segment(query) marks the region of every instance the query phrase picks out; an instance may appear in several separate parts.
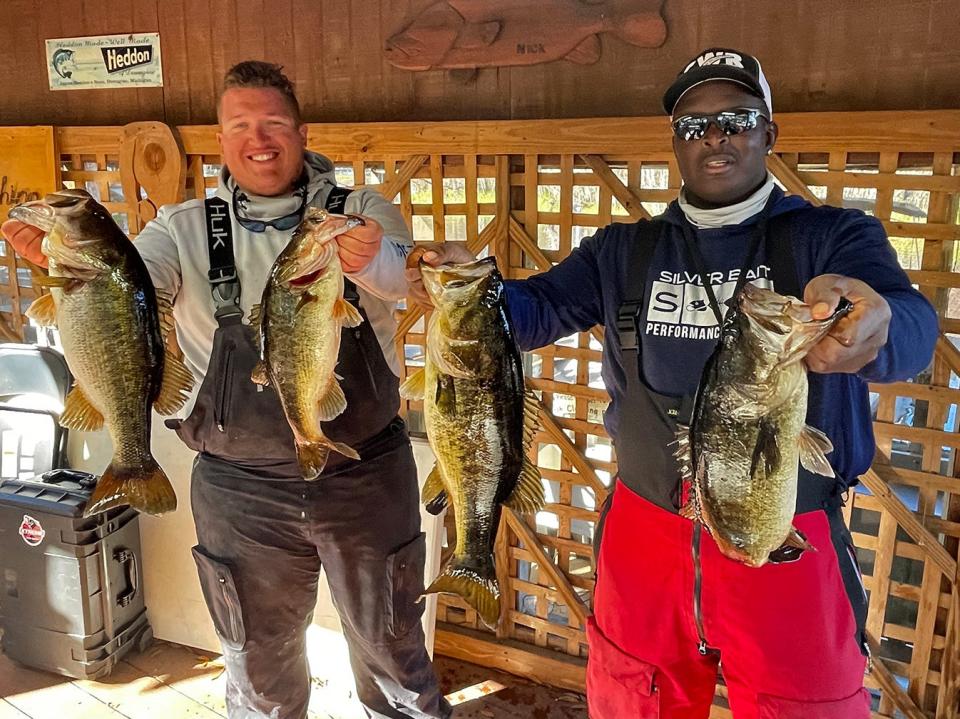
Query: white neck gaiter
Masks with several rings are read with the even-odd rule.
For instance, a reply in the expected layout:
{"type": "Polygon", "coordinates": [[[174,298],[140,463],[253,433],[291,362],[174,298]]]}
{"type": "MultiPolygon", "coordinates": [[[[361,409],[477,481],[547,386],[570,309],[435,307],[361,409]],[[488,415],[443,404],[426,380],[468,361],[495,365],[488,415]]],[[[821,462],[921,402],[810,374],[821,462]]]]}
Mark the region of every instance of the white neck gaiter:
{"type": "Polygon", "coordinates": [[[703,209],[695,207],[687,201],[685,189],[681,189],[678,201],[681,210],[690,223],[699,229],[715,228],[739,224],[759,213],[763,208],[775,186],[773,175],[768,172],[766,181],[758,190],[746,199],[736,204],[713,209],[703,209]]]}

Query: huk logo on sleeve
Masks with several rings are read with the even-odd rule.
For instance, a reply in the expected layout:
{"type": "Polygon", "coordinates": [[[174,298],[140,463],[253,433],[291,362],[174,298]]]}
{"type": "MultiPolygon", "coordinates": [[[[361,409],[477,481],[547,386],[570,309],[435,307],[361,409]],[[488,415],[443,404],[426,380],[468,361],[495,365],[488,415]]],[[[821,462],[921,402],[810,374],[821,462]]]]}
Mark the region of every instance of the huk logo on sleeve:
{"type": "Polygon", "coordinates": [[[33,547],[38,546],[43,540],[45,536],[45,531],[38,520],[28,515],[24,515],[23,520],[19,528],[19,534],[25,543],[33,547]]]}

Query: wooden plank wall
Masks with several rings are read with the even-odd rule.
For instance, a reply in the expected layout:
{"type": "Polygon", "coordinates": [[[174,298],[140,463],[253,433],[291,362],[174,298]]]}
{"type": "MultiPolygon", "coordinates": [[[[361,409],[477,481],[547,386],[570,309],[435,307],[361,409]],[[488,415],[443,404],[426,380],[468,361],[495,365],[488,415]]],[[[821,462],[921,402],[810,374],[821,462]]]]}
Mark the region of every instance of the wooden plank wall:
{"type": "MultiPolygon", "coordinates": [[[[661,93],[683,64],[702,49],[715,45],[740,47],[759,56],[773,85],[776,111],[893,110],[951,108],[960,96],[960,19],[955,0],[859,0],[849,4],[827,0],[798,0],[786,3],[775,0],[662,0],[669,35],[662,48],[633,48],[610,33],[603,33],[601,61],[587,66],[561,61],[536,66],[481,70],[473,80],[463,81],[442,70],[411,72],[391,67],[382,56],[383,42],[436,0],[270,0],[213,0],[197,4],[182,0],[47,0],[6,0],[0,9],[0,97],[17,99],[0,104],[0,124],[101,125],[160,119],[172,125],[214,122],[216,92],[226,68],[243,59],[266,59],[283,64],[297,83],[307,121],[326,122],[634,116],[659,114],[661,93]],[[160,32],[165,77],[164,88],[52,92],[47,89],[44,39],[131,32],[160,32]]],[[[543,22],[550,22],[549,3],[545,3],[543,22]]],[[[614,10],[629,3],[606,1],[614,10]]]]}
{"type": "MultiPolygon", "coordinates": [[[[832,113],[780,115],[781,139],[769,166],[785,187],[812,200],[858,207],[880,218],[911,277],[938,306],[943,334],[933,366],[914,382],[875,387],[877,460],[845,507],[870,603],[868,626],[874,646],[874,667],[866,681],[875,693],[875,717],[893,717],[896,707],[908,717],[953,718],[960,707],[958,552],[960,548],[960,482],[956,460],[960,377],[960,277],[956,249],[960,234],[960,110],[918,113],[832,113]]],[[[332,156],[342,183],[374,185],[398,203],[419,241],[466,241],[476,252],[494,252],[508,277],[525,277],[562,259],[585,236],[609,222],[656,214],[676,195],[680,182],[664,121],[658,118],[418,124],[310,125],[309,147],[332,156]]],[[[454,597],[441,598],[437,651],[527,675],[566,688],[583,688],[584,624],[592,598],[594,558],[590,541],[616,462],[600,421],[607,399],[599,377],[601,327],[526,355],[527,372],[542,401],[542,426],[533,452],[543,474],[549,503],[535,518],[506,513],[496,551],[506,600],[498,633],[484,629],[471,609],[454,597]]],[[[138,225],[118,183],[116,162],[122,127],[60,127],[57,132],[64,182],[94,190],[134,235],[138,225]]],[[[212,126],[178,127],[188,160],[187,195],[201,197],[216,184],[218,151],[212,126]]],[[[423,317],[409,309],[400,322],[405,334],[398,343],[408,372],[423,362],[423,317]]],[[[721,685],[714,717],[729,717],[721,685]]],[[[418,407],[410,403],[407,413],[415,427],[418,407]]]]}

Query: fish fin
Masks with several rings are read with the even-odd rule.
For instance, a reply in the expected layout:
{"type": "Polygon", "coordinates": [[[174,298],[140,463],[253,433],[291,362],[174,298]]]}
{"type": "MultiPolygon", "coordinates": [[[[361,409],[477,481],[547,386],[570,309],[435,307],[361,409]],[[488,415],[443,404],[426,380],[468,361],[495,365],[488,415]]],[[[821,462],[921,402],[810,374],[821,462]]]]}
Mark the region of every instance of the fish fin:
{"type": "Polygon", "coordinates": [[[522,444],[524,451],[530,448],[533,444],[536,434],[540,427],[540,421],[539,416],[541,408],[540,400],[532,390],[524,390],[523,427],[522,444]]]}
{"type": "Polygon", "coordinates": [[[439,464],[435,464],[433,468],[427,477],[421,491],[421,500],[428,512],[433,515],[439,515],[446,507],[448,503],[448,497],[439,464]]]}
{"type": "Polygon", "coordinates": [[[347,402],[342,388],[337,380],[331,380],[324,395],[319,400],[318,405],[319,415],[318,417],[320,421],[331,421],[344,412],[347,406],[347,402]]]}
{"type": "Polygon", "coordinates": [[[159,393],[153,404],[154,408],[161,414],[166,415],[173,414],[183,406],[189,397],[194,385],[195,380],[191,372],[180,358],[167,348],[165,352],[162,380],[159,393]]]}
{"type": "Polygon", "coordinates": [[[801,432],[799,441],[800,453],[800,464],[809,471],[831,478],[835,477],[835,473],[829,461],[825,455],[833,451],[833,445],[829,438],[821,431],[806,424],[801,432]]]}
{"type": "Polygon", "coordinates": [[[675,439],[670,445],[676,447],[674,451],[673,455],[678,464],[681,478],[684,481],[689,481],[693,479],[693,457],[691,435],[689,426],[682,424],[677,424],[677,428],[675,434],[675,439]]]}
{"type": "Polygon", "coordinates": [[[424,593],[451,593],[461,597],[476,610],[483,622],[493,629],[498,622],[500,613],[500,590],[491,556],[480,570],[458,563],[455,558],[445,567],[443,571],[426,589],[424,593]]]}
{"type": "Polygon", "coordinates": [[[45,294],[35,299],[26,311],[26,315],[31,319],[37,322],[40,326],[49,327],[56,327],[57,323],[56,312],[56,304],[52,294],[45,294]]]}
{"type": "Polygon", "coordinates": [[[469,23],[462,27],[457,37],[453,47],[463,49],[478,49],[487,47],[493,43],[501,32],[502,26],[502,22],[495,20],[479,23],[469,23]]]}
{"type": "MultiPolygon", "coordinates": [[[[442,342],[428,342],[426,348],[428,358],[441,373],[460,379],[472,379],[475,375],[453,349],[445,337],[442,342]],[[446,347],[440,347],[441,343],[446,347]]],[[[443,337],[438,326],[440,313],[432,312],[427,330],[427,337],[443,337]]]]}
{"type": "Polygon", "coordinates": [[[760,419],[755,447],[751,461],[750,476],[755,478],[760,471],[765,476],[770,476],[781,461],[781,454],[778,442],[778,430],[775,424],[764,417],[760,419]]]}
{"type": "Polygon", "coordinates": [[[449,496],[445,490],[436,495],[434,498],[424,503],[424,507],[429,514],[436,516],[442,513],[447,507],[449,503],[449,496]]]}
{"type": "Polygon", "coordinates": [[[360,456],[356,450],[344,443],[338,442],[330,442],[329,446],[330,446],[332,450],[336,451],[340,454],[347,457],[358,461],[360,460],[360,456]]]}
{"type": "Polygon", "coordinates": [[[460,379],[473,379],[477,374],[462,357],[461,350],[477,345],[477,340],[456,342],[443,342],[444,346],[428,345],[427,352],[434,364],[441,373],[460,379]]]}
{"type": "Polygon", "coordinates": [[[358,461],[361,457],[355,450],[346,444],[334,441],[322,436],[309,440],[299,440],[295,443],[298,462],[303,479],[307,481],[312,481],[317,479],[325,468],[331,451],[335,451],[342,455],[358,461]]]}
{"type": "Polygon", "coordinates": [[[534,513],[543,507],[545,499],[543,486],[539,470],[528,458],[524,457],[521,471],[513,491],[504,504],[520,513],[534,513]]]}
{"type": "Polygon", "coordinates": [[[173,314],[173,298],[169,293],[161,291],[156,291],[156,297],[158,317],[161,333],[165,346],[170,342],[168,338],[172,337],[175,327],[175,322],[173,314]]]}
{"type": "Polygon", "coordinates": [[[266,387],[270,385],[270,379],[268,369],[264,360],[260,359],[256,363],[251,373],[251,379],[255,384],[266,387]]]}
{"type": "Polygon", "coordinates": [[[426,375],[425,370],[421,368],[410,374],[400,386],[399,391],[401,397],[408,400],[423,400],[425,396],[425,387],[426,375]]]}
{"type": "Polygon", "coordinates": [[[355,327],[362,323],[363,317],[354,305],[342,298],[338,298],[335,302],[333,308],[333,318],[341,323],[342,326],[351,327],[355,327]]]}
{"type": "Polygon", "coordinates": [[[296,448],[297,458],[303,479],[309,481],[317,479],[324,469],[328,459],[331,449],[328,445],[322,442],[296,442],[296,448]]]}
{"type": "Polygon", "coordinates": [[[637,47],[660,47],[667,38],[667,28],[664,19],[656,10],[646,11],[641,11],[631,13],[625,17],[619,17],[612,15],[609,22],[609,31],[620,39],[637,47]]]}
{"type": "Polygon", "coordinates": [[[798,560],[804,551],[810,551],[817,552],[816,547],[809,543],[804,535],[793,526],[791,530],[783,544],[768,555],[767,561],[773,564],[780,564],[793,562],[798,560]]]}
{"type": "Polygon", "coordinates": [[[434,466],[428,475],[421,490],[421,501],[425,504],[433,499],[441,492],[445,492],[445,487],[441,471],[438,464],[434,464],[434,466]]]}
{"type": "Polygon", "coordinates": [[[161,467],[150,457],[142,466],[137,467],[117,466],[112,462],[100,477],[84,511],[84,516],[88,517],[115,507],[127,505],[141,512],[153,515],[158,515],[176,510],[177,499],[172,485],[161,467]]]}
{"type": "Polygon", "coordinates": [[[791,527],[791,530],[784,543],[785,546],[793,547],[804,550],[816,551],[816,548],[811,544],[809,542],[804,534],[794,527],[791,527]]]}
{"type": "Polygon", "coordinates": [[[252,305],[248,318],[248,322],[251,327],[258,328],[260,327],[262,316],[262,305],[259,303],[252,305]]]}
{"type": "Polygon", "coordinates": [[[104,424],[104,418],[101,412],[93,406],[79,385],[75,384],[65,398],[64,409],[60,417],[59,422],[62,427],[82,431],[96,431],[102,428],[104,424]]]}
{"type": "Polygon", "coordinates": [[[564,57],[564,59],[573,63],[583,65],[595,64],[600,58],[601,54],[601,42],[598,35],[594,34],[587,37],[564,57]]]}

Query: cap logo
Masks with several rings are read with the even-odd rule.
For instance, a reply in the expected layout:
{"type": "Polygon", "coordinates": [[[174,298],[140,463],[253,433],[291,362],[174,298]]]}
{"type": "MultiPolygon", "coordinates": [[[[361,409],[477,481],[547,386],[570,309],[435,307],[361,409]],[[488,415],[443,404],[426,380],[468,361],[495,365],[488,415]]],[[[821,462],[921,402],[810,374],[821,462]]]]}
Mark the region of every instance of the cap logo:
{"type": "Polygon", "coordinates": [[[707,52],[694,60],[684,69],[684,73],[688,72],[695,66],[699,67],[707,65],[726,65],[743,69],[742,56],[736,53],[730,52],[707,52]]]}

